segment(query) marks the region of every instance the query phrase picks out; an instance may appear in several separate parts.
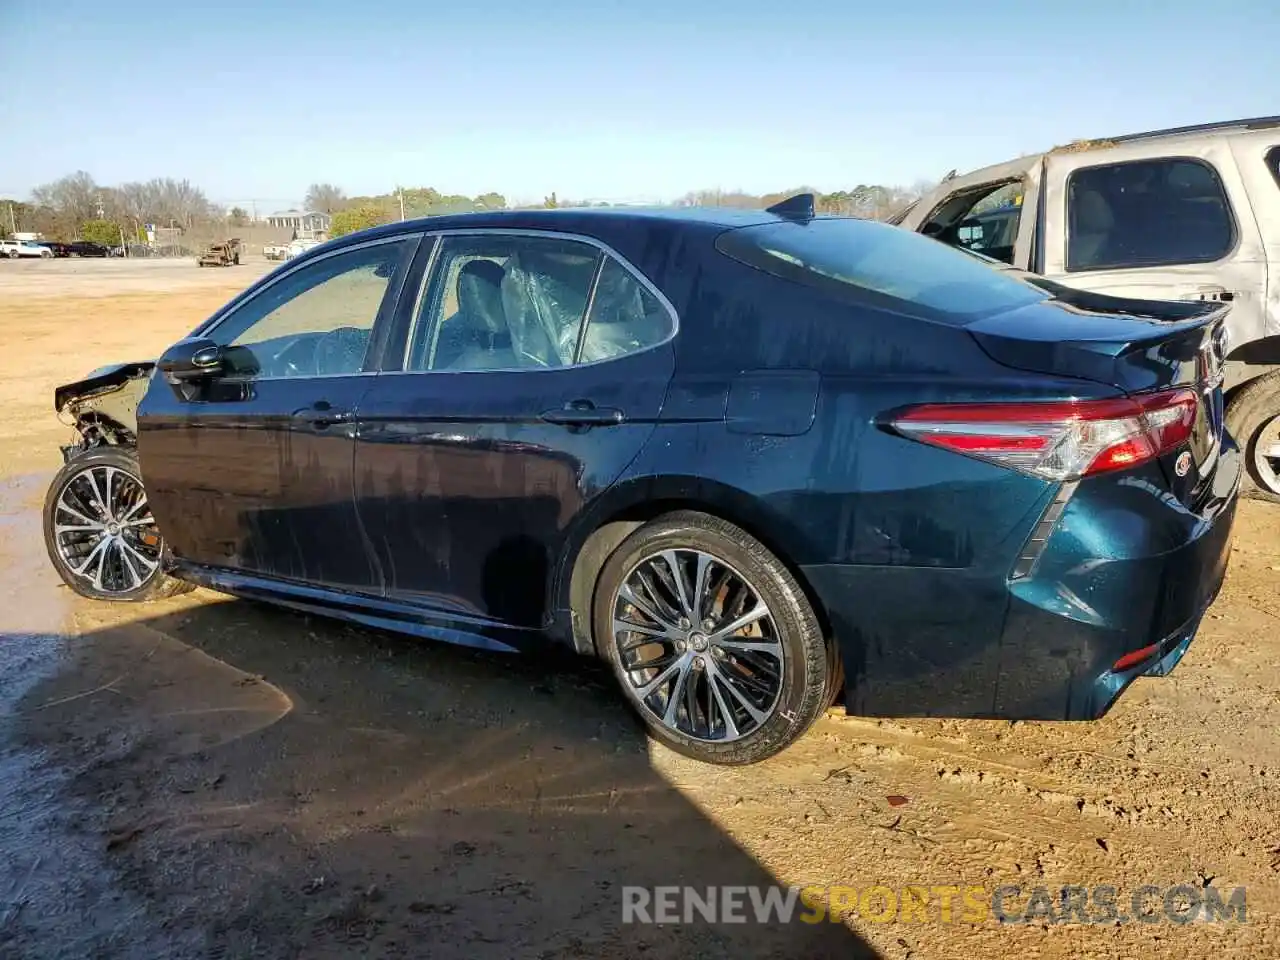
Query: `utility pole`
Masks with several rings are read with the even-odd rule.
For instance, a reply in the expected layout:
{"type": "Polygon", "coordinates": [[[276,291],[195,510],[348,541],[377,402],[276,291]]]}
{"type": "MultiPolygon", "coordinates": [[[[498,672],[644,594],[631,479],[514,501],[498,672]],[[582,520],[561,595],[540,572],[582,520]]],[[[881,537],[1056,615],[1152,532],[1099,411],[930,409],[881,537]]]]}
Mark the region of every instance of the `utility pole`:
{"type": "Polygon", "coordinates": [[[11,200],[8,205],[9,207],[9,215],[11,231],[11,234],[16,234],[16,222],[14,214],[14,208],[11,200]]]}
{"type": "Polygon", "coordinates": [[[400,209],[400,219],[403,223],[405,219],[405,215],[403,195],[403,190],[401,187],[397,187],[397,191],[399,199],[400,209]]]}

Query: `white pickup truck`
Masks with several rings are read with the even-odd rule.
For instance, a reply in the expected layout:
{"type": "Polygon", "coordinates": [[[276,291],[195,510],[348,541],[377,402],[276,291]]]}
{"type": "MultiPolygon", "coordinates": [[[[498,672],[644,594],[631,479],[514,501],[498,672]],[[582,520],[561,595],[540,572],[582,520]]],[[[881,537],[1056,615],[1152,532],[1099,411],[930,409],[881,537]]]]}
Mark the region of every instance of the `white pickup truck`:
{"type": "Polygon", "coordinates": [[[949,178],[895,219],[901,225],[1044,276],[1063,285],[1107,294],[1155,299],[1189,299],[1229,301],[1225,425],[1245,451],[1252,496],[1280,503],[1280,116],[1183,127],[1082,142],[949,178]]]}

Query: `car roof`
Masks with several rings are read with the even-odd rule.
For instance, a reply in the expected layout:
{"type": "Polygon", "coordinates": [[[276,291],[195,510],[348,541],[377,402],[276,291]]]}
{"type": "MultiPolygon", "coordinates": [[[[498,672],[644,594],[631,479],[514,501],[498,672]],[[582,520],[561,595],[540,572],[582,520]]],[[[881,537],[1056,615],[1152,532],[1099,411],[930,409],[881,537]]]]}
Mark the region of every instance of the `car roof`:
{"type": "MultiPolygon", "coordinates": [[[[1272,141],[1280,124],[1280,116],[1251,118],[1191,125],[1100,138],[1076,140],[1038,153],[1028,154],[964,173],[961,178],[965,180],[1016,178],[1039,166],[1046,157],[1058,154],[1104,154],[1115,152],[1122,162],[1133,155],[1146,156],[1154,146],[1162,155],[1174,156],[1217,138],[1227,138],[1272,141]]],[[[949,177],[939,185],[938,191],[945,190],[949,177]]]]}
{"type": "Polygon", "coordinates": [[[364,230],[339,239],[335,245],[324,244],[328,250],[348,240],[353,242],[426,230],[508,229],[571,233],[607,240],[609,236],[656,227],[715,234],[734,228],[772,222],[784,222],[786,218],[764,210],[698,207],[573,207],[550,209],[515,209],[434,216],[396,222],[364,230]]]}

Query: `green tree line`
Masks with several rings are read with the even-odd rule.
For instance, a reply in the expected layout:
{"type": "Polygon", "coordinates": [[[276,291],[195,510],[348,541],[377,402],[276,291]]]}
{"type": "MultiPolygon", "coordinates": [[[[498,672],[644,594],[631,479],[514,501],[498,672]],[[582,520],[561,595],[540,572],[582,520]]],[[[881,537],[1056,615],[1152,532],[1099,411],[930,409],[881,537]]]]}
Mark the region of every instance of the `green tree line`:
{"type": "MultiPolygon", "coordinates": [[[[186,180],[160,178],[111,186],[99,185],[87,172],[79,171],[34,188],[27,200],[0,201],[0,236],[16,231],[37,232],[52,240],[91,239],[111,245],[145,235],[144,223],[183,228],[222,224],[229,230],[250,224],[250,216],[242,207],[223,208],[209,201],[203,190],[186,180]]],[[[323,212],[332,216],[332,235],[337,236],[395,220],[507,208],[512,206],[503,194],[492,191],[473,196],[445,193],[432,187],[400,187],[379,195],[348,196],[342,188],[330,183],[314,183],[307,189],[305,205],[309,212],[323,212]]],[[[860,184],[850,189],[824,192],[805,187],[765,194],[710,189],[691,191],[673,202],[678,206],[766,207],[798,192],[814,192],[820,212],[886,219],[929,187],[922,183],[910,188],[860,184]]],[[[578,201],[562,198],[553,192],[540,202],[523,206],[556,207],[608,206],[597,201],[578,201]]]]}

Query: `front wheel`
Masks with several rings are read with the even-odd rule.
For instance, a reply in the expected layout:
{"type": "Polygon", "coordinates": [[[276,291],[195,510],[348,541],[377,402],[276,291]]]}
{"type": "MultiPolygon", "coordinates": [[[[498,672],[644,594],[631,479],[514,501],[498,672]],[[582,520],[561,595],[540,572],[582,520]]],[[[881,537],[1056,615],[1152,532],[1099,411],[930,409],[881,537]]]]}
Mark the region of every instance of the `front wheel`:
{"type": "Polygon", "coordinates": [[[1280,371],[1274,371],[1250,381],[1237,390],[1225,412],[1226,427],[1243,451],[1248,481],[1243,492],[1253,498],[1280,504],[1280,371]]]}
{"type": "Polygon", "coordinates": [[[727,765],[751,764],[778,753],[799,738],[829,705],[835,680],[835,659],[806,596],[786,566],[755,538],[717,517],[683,510],[654,520],[633,532],[604,564],[594,596],[593,627],[597,645],[608,659],[627,698],[656,740],[696,760],[727,765]]]}
{"type": "Polygon", "coordinates": [[[147,500],[135,452],[128,447],[104,446],[85,453],[68,462],[55,476],[47,494],[43,513],[45,542],[52,563],[64,582],[80,595],[94,600],[143,601],[189,592],[194,587],[168,576],[163,569],[164,545],[147,500]]]}

